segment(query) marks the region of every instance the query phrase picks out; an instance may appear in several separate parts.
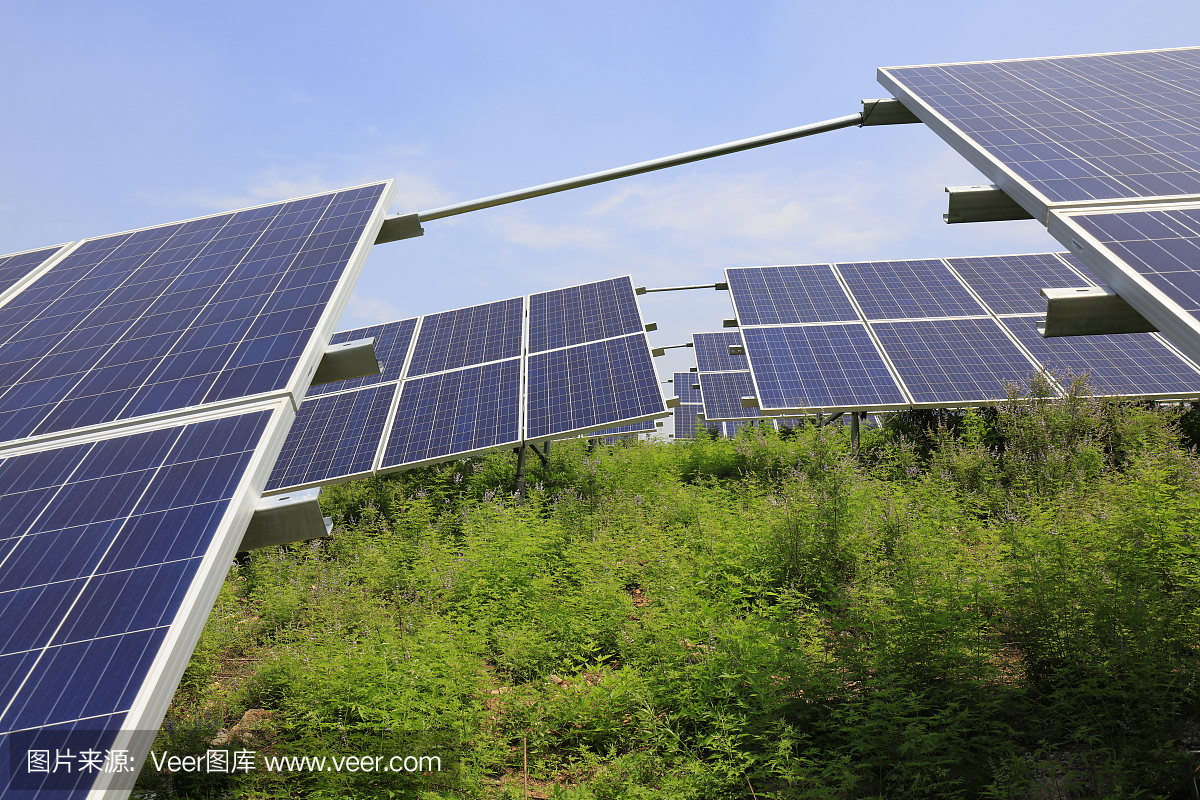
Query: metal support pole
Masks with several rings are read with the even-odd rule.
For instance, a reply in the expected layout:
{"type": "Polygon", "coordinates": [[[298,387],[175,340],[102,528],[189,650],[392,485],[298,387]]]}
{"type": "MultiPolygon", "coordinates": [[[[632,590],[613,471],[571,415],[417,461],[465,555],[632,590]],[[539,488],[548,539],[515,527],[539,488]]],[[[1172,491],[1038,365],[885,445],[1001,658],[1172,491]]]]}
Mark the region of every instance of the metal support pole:
{"type": "Polygon", "coordinates": [[[551,441],[547,440],[543,445],[543,452],[547,460],[550,454],[550,449],[551,441]]]}
{"type": "Polygon", "coordinates": [[[857,456],[859,452],[860,413],[855,411],[851,413],[851,451],[852,455],[857,456]]]}
{"type": "Polygon", "coordinates": [[[515,490],[518,497],[518,502],[523,503],[526,496],[526,445],[523,443],[517,450],[518,455],[515,490]]]}

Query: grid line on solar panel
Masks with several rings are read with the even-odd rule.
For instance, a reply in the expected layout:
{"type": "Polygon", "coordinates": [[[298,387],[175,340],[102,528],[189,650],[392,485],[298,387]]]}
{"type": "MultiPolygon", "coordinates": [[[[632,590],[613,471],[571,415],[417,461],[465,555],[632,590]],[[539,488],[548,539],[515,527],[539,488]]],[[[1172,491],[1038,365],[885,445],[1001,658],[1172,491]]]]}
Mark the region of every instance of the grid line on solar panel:
{"type": "Polygon", "coordinates": [[[750,368],[745,355],[730,355],[729,346],[743,346],[742,337],[737,330],[712,333],[695,333],[692,340],[699,372],[744,371],[750,368]]]}
{"type": "Polygon", "coordinates": [[[1107,396],[1140,396],[1182,397],[1200,393],[1200,374],[1170,349],[1153,333],[1137,333],[1113,335],[1043,338],[1036,328],[1037,320],[1008,319],[1001,322],[1033,356],[1062,383],[1086,374],[1091,394],[1107,396]]]}
{"type": "Polygon", "coordinates": [[[909,400],[895,379],[863,323],[845,325],[744,328],[742,332],[752,369],[760,409],[789,411],[849,408],[899,408],[909,405],[909,400]]]}
{"type": "Polygon", "coordinates": [[[374,349],[380,368],[379,374],[315,385],[309,390],[308,395],[323,395],[398,380],[401,376],[418,318],[403,320],[336,333],[331,337],[330,345],[338,344],[373,337],[375,341],[374,349]]]}
{"type": "Polygon", "coordinates": [[[830,264],[812,264],[808,265],[730,268],[725,272],[739,325],[774,325],[800,323],[821,323],[839,321],[858,321],[859,315],[830,264]]]}
{"type": "Polygon", "coordinates": [[[1142,211],[1103,212],[1071,215],[1070,220],[1128,265],[1148,282],[1193,316],[1200,316],[1200,274],[1194,265],[1200,265],[1200,208],[1178,208],[1142,211]]]}
{"type": "Polygon", "coordinates": [[[313,398],[302,405],[290,430],[265,490],[269,492],[286,487],[308,486],[331,480],[347,480],[354,476],[371,473],[397,384],[389,383],[356,390],[313,398]]]}
{"type": "Polygon", "coordinates": [[[1195,49],[1178,50],[880,69],[880,81],[902,94],[905,88],[947,120],[973,146],[1001,164],[1048,203],[1192,195],[1200,193],[1200,90],[1195,49]]]}
{"type": "Polygon", "coordinates": [[[900,261],[839,263],[835,265],[865,319],[951,318],[987,315],[987,311],[940,259],[900,261]]]}
{"type": "Polygon", "coordinates": [[[682,404],[702,404],[698,378],[698,373],[684,372],[673,373],[672,384],[675,394],[680,400],[682,404]]]}
{"type": "Polygon", "coordinates": [[[142,416],[286,388],[315,327],[390,186],[385,183],[83,242],[0,310],[0,441],[142,416]]]}
{"type": "Polygon", "coordinates": [[[520,356],[525,299],[521,297],[424,316],[405,377],[437,373],[472,365],[499,361],[520,356]]]}
{"type": "Polygon", "coordinates": [[[461,454],[517,444],[520,439],[520,399],[521,379],[520,358],[404,380],[395,406],[391,426],[378,469],[387,470],[418,462],[456,457],[461,454]]]}
{"type": "Polygon", "coordinates": [[[526,437],[533,439],[574,431],[600,427],[607,423],[665,413],[665,409],[645,333],[529,355],[527,361],[526,437]]]}
{"type": "Polygon", "coordinates": [[[912,398],[914,405],[995,402],[1007,399],[1009,386],[1025,385],[1039,369],[1011,339],[997,321],[990,318],[943,322],[925,321],[873,323],[872,328],[912,398]]]}
{"type": "Polygon", "coordinates": [[[148,673],[213,541],[217,530],[268,427],[272,411],[261,410],[0,459],[0,529],[9,534],[0,540],[0,606],[7,624],[0,638],[0,659],[8,662],[2,673],[10,677],[0,689],[0,732],[116,715],[112,728],[117,728],[145,681],[155,679],[148,673]]]}
{"type": "Polygon", "coordinates": [[[760,410],[754,407],[742,408],[741,397],[756,396],[750,371],[743,372],[699,373],[705,419],[712,420],[722,420],[748,418],[760,417],[760,410]]]}
{"type": "Polygon", "coordinates": [[[950,258],[946,260],[964,282],[968,284],[982,299],[986,307],[995,315],[1024,314],[1045,314],[1046,300],[1039,294],[1042,288],[1064,288],[1094,284],[1091,279],[1080,275],[1053,253],[1018,255],[950,258]]]}
{"type": "Polygon", "coordinates": [[[627,276],[604,281],[529,295],[528,352],[532,354],[598,340],[610,339],[644,331],[643,325],[631,279],[627,276]]]}

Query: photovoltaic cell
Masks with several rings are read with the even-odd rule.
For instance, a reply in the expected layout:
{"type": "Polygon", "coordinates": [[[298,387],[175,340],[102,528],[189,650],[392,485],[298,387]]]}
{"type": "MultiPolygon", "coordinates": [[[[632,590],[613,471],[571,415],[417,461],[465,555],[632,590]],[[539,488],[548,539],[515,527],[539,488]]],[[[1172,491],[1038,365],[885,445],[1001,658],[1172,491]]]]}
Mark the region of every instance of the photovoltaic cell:
{"type": "Polygon", "coordinates": [[[941,260],[843,263],[836,265],[867,320],[983,315],[987,313],[945,266],[941,260]]]}
{"type": "Polygon", "coordinates": [[[371,474],[396,386],[395,382],[338,394],[313,397],[303,403],[292,426],[267,485],[266,492],[286,487],[310,486],[329,480],[346,480],[353,476],[371,474]]]}
{"type": "Polygon", "coordinates": [[[84,242],[3,307],[0,329],[0,441],[129,418],[282,389],[288,385],[311,334],[378,206],[386,184],[375,185],[84,242]]]}
{"type": "Polygon", "coordinates": [[[707,420],[724,420],[759,417],[760,413],[758,408],[744,408],[740,405],[742,397],[755,395],[752,378],[749,371],[742,372],[698,373],[702,392],[704,413],[707,420]]]}
{"type": "Polygon", "coordinates": [[[631,280],[627,277],[614,279],[531,295],[529,310],[529,337],[528,352],[532,354],[567,346],[640,332],[643,328],[631,280]]]}
{"type": "Polygon", "coordinates": [[[811,265],[732,268],[725,271],[737,318],[741,325],[773,325],[814,322],[854,321],[858,319],[858,315],[829,264],[813,264],[811,265]]]}
{"type": "Polygon", "coordinates": [[[423,318],[408,373],[411,377],[520,356],[524,302],[521,297],[508,300],[430,315],[423,318]]]}
{"type": "Polygon", "coordinates": [[[521,379],[520,359],[511,359],[404,381],[380,470],[398,468],[415,462],[450,457],[457,454],[520,441],[520,401],[521,379]]]}
{"type": "Polygon", "coordinates": [[[697,373],[691,372],[678,372],[673,374],[672,385],[676,397],[680,398],[681,404],[701,404],[702,400],[697,373]]]}
{"type": "Polygon", "coordinates": [[[1088,285],[1088,281],[1097,282],[1081,263],[1073,261],[1088,279],[1082,278],[1054,254],[1042,254],[957,258],[946,259],[950,264],[983,299],[986,305],[996,314],[1046,314],[1046,301],[1039,293],[1044,288],[1065,288],[1088,285]]]}
{"type": "Polygon", "coordinates": [[[1081,201],[1200,194],[1200,48],[1187,49],[880,69],[880,81],[902,99],[917,97],[947,121],[969,144],[1000,162],[1013,175],[1027,182],[1044,202],[1081,201]]]}
{"type": "Polygon", "coordinates": [[[527,438],[537,439],[663,412],[663,403],[645,334],[639,334],[528,356],[527,438]]]}
{"type": "Polygon", "coordinates": [[[66,246],[60,245],[6,256],[0,257],[0,297],[24,277],[28,275],[60,251],[66,246]]]}
{"type": "Polygon", "coordinates": [[[1200,392],[1200,375],[1153,334],[1142,333],[1044,338],[1036,330],[1037,318],[1005,319],[1002,324],[1047,368],[1062,381],[1087,374],[1089,394],[1108,396],[1122,395],[1182,397],[1200,392]]]}
{"type": "Polygon", "coordinates": [[[1194,316],[1200,316],[1200,243],[1200,209],[1180,209],[1117,213],[1107,212],[1073,215],[1071,219],[1149,282],[1194,316]]]}
{"type": "Polygon", "coordinates": [[[1001,401],[1007,397],[1008,385],[1024,385],[1039,369],[1028,360],[1006,335],[993,318],[944,321],[927,320],[872,324],[873,329],[916,404],[935,404],[946,405],[1001,401]]]}
{"type": "Polygon", "coordinates": [[[158,679],[149,672],[194,582],[201,579],[200,564],[212,548],[222,546],[214,538],[269,423],[271,411],[259,411],[0,460],[0,616],[6,621],[0,636],[0,739],[16,730],[54,725],[67,726],[84,719],[89,727],[118,729],[144,683],[158,679]]]}
{"type": "Polygon", "coordinates": [[[697,424],[697,416],[703,413],[703,406],[699,404],[684,403],[673,410],[674,437],[678,439],[689,439],[694,438],[697,424]]]}
{"type": "Polygon", "coordinates": [[[742,333],[759,391],[760,409],[809,410],[845,408],[900,407],[908,403],[863,325],[855,323],[843,325],[743,328],[742,333]]]}
{"type": "Polygon", "coordinates": [[[326,394],[394,381],[400,378],[417,319],[413,318],[399,321],[336,333],[330,340],[331,345],[373,337],[375,341],[375,353],[380,366],[380,374],[315,385],[309,391],[309,395],[326,394]]]}
{"type": "Polygon", "coordinates": [[[712,333],[701,333],[693,334],[693,344],[699,372],[736,371],[749,370],[749,365],[745,355],[729,355],[729,346],[734,345],[739,346],[743,344],[740,333],[735,330],[712,333]]]}

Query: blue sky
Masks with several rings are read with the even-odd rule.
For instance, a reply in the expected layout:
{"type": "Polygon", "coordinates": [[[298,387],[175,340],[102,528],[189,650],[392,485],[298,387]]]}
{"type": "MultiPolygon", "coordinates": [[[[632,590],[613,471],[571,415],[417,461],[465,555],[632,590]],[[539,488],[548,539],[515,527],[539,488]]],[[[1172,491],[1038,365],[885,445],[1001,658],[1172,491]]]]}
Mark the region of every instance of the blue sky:
{"type": "MultiPolygon", "coordinates": [[[[1193,2],[895,2],[318,3],[245,1],[237,3],[6,3],[1,82],[0,254],[387,178],[397,179],[397,213],[439,206],[853,113],[861,98],[885,96],[874,75],[883,66],[1200,45],[1200,4],[1193,2]]],[[[946,226],[944,186],[983,182],[981,176],[922,125],[845,130],[427,224],[425,237],[380,246],[372,253],[341,327],[364,325],[625,274],[648,286],[718,281],[727,266],[1029,252],[1060,249],[1035,221],[946,226]]],[[[654,345],[681,343],[732,314],[726,293],[698,291],[642,297],[644,316],[660,325],[654,345]]],[[[693,365],[688,350],[657,359],[662,377],[693,365]]]]}

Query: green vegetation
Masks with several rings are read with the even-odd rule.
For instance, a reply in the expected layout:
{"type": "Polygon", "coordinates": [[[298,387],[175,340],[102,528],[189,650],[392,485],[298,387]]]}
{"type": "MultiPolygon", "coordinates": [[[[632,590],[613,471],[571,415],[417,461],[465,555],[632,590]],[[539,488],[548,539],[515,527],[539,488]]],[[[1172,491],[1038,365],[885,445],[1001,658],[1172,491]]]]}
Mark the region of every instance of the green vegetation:
{"type": "Polygon", "coordinates": [[[254,553],[233,567],[154,748],[199,753],[250,709],[264,709],[245,747],[276,755],[437,755],[441,772],[304,772],[197,776],[143,770],[139,786],[156,797],[521,798],[527,752],[529,796],[594,800],[621,798],[1158,798],[1175,791],[1186,773],[1187,748],[1200,748],[1200,458],[1180,438],[1195,425],[1178,409],[1072,398],[1023,401],[968,415],[927,412],[896,415],[884,430],[863,430],[862,455],[853,458],[845,429],[806,427],[782,435],[751,429],[738,438],[592,448],[556,442],[548,470],[533,463],[530,499],[521,506],[509,495],[515,460],[506,453],[330,488],[323,500],[338,524],[329,540],[254,553]]]}

